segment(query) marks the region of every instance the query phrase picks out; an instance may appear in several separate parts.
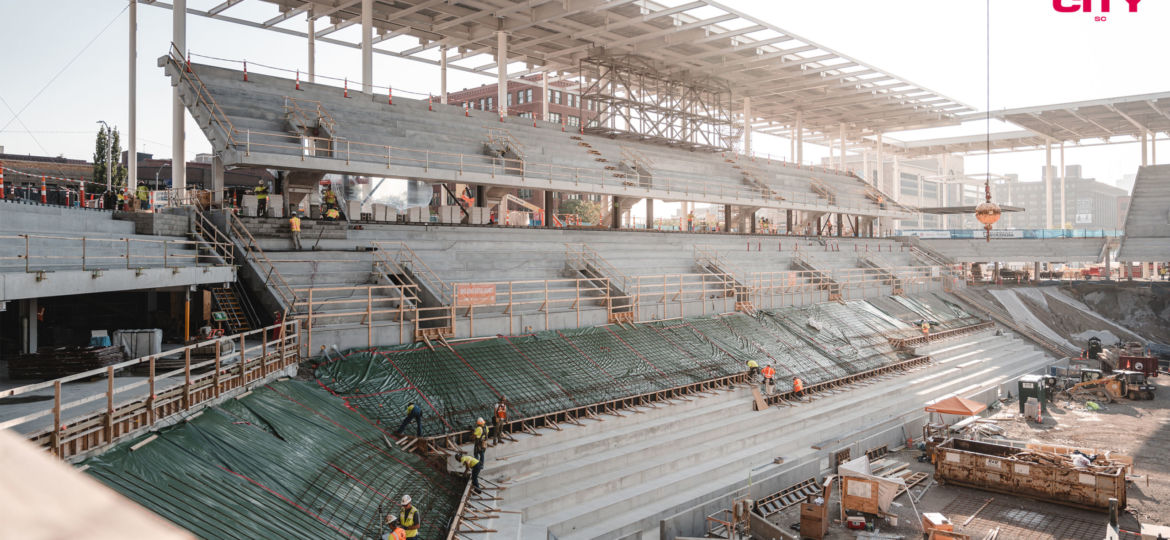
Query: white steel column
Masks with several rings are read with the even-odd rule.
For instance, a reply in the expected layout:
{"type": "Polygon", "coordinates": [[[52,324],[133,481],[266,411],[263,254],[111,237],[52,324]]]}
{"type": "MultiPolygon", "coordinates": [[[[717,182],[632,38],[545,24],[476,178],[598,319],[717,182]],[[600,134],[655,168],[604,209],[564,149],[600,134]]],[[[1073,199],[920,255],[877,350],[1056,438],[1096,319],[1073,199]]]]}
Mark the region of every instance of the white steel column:
{"type": "Polygon", "coordinates": [[[884,161],[883,134],[879,132],[876,139],[877,143],[877,174],[875,180],[875,185],[879,191],[888,192],[885,183],[884,161]]]}
{"type": "Polygon", "coordinates": [[[845,170],[846,164],[846,127],[843,121],[840,125],[840,131],[839,135],[840,143],[840,154],[838,170],[845,170]]]}
{"type": "Polygon", "coordinates": [[[137,68],[136,64],[137,58],[137,0],[129,0],[128,85],[128,144],[127,163],[128,167],[127,182],[128,189],[132,192],[136,189],[137,179],[137,139],[136,116],[137,109],[136,90],[137,68]]]}
{"type": "Polygon", "coordinates": [[[373,22],[373,0],[362,0],[361,7],[361,24],[362,28],[361,47],[362,75],[362,92],[368,94],[372,94],[373,86],[372,82],[373,70],[372,44],[373,22]]]}
{"type": "Polygon", "coordinates": [[[1148,139],[1146,131],[1141,134],[1142,152],[1142,166],[1148,166],[1148,146],[1147,141],[1148,139]]]}
{"type": "MultiPolygon", "coordinates": [[[[186,110],[180,98],[179,85],[173,89],[172,117],[172,188],[176,190],[184,190],[186,186],[185,153],[185,118],[186,110]]],[[[185,36],[186,24],[186,0],[174,0],[172,11],[172,41],[176,49],[186,58],[187,52],[185,36]]]]}
{"type": "Polygon", "coordinates": [[[1150,136],[1151,164],[1156,165],[1157,163],[1156,151],[1157,133],[1151,131],[1150,136]]]}
{"type": "Polygon", "coordinates": [[[795,146],[796,150],[795,157],[795,161],[800,166],[803,162],[803,125],[802,112],[797,110],[796,117],[796,139],[795,146]]]}
{"type": "Polygon", "coordinates": [[[1053,197],[1052,144],[1050,139],[1046,141],[1045,151],[1046,153],[1046,163],[1044,179],[1045,185],[1046,224],[1045,228],[1049,229],[1053,228],[1053,197]]]}
{"type": "Polygon", "coordinates": [[[869,167],[869,151],[864,149],[863,154],[861,177],[868,183],[872,185],[873,181],[872,174],[869,167]]]}
{"type": "MultiPolygon", "coordinates": [[[[212,160],[211,171],[211,179],[212,201],[216,204],[222,204],[225,185],[225,171],[222,159],[219,155],[215,155],[212,160]]],[[[287,202],[287,193],[281,193],[285,199],[287,202]]]]}
{"type": "Polygon", "coordinates": [[[1060,174],[1059,198],[1060,202],[1060,228],[1067,228],[1066,201],[1066,170],[1065,161],[1064,142],[1060,142],[1060,166],[1059,170],[1060,174]]]}
{"type": "Polygon", "coordinates": [[[503,31],[497,31],[497,67],[498,77],[497,100],[497,108],[501,117],[507,116],[506,100],[508,92],[507,75],[507,34],[503,31]]]}
{"type": "Polygon", "coordinates": [[[751,138],[751,117],[752,113],[751,108],[751,98],[746,96],[744,98],[743,112],[744,132],[744,146],[743,148],[744,154],[750,157],[752,155],[751,138]]]}
{"type": "Polygon", "coordinates": [[[541,74],[542,84],[542,111],[541,120],[549,121],[549,98],[550,96],[548,79],[550,75],[547,71],[541,74]]]}
{"type": "Polygon", "coordinates": [[[440,103],[445,105],[448,104],[447,73],[447,46],[445,45],[440,48],[440,103]]]}
{"type": "Polygon", "coordinates": [[[310,9],[307,21],[308,55],[308,82],[315,83],[315,19],[310,9]]]}

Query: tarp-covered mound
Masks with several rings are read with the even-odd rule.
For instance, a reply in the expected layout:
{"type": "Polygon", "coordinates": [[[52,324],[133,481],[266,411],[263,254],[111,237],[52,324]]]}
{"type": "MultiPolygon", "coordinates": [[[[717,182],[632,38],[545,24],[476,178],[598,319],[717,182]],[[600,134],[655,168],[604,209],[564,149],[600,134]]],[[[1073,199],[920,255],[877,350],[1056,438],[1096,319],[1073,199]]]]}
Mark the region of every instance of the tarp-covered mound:
{"type": "Polygon", "coordinates": [[[386,446],[381,431],[312,382],[284,381],[258,388],[248,395],[211,408],[189,422],[158,431],[158,438],[134,451],[129,448],[144,438],[130,441],[85,462],[87,473],[151,510],[203,538],[347,538],[356,539],[375,538],[386,513],[396,512],[402,494],[410,494],[422,513],[421,538],[441,538],[450,523],[464,486],[462,481],[429,467],[417,456],[386,446]]]}
{"type": "MultiPolygon", "coordinates": [[[[974,320],[966,313],[930,295],[927,301],[896,303],[906,313],[894,317],[865,301],[830,303],[760,312],[754,317],[743,314],[584,329],[544,332],[455,343],[452,348],[406,347],[353,351],[342,360],[325,361],[315,369],[320,383],[365,416],[385,428],[396,429],[409,402],[423,408],[423,434],[429,436],[468,429],[478,416],[486,418],[501,394],[509,399],[511,419],[530,417],[744,372],[749,359],[776,366],[778,391],[789,391],[796,375],[809,385],[872,369],[906,358],[891,349],[887,338],[912,336],[918,331],[907,319],[929,317],[943,324],[966,325],[974,320]]],[[[414,434],[413,424],[406,433],[414,434]]]]}

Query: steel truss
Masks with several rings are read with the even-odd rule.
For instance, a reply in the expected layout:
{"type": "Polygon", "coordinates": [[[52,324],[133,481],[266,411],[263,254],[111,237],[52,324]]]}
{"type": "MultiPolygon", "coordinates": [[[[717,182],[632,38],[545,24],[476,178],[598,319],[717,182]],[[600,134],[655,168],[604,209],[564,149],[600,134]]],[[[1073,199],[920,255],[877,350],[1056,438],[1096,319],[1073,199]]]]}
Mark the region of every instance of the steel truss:
{"type": "Polygon", "coordinates": [[[636,55],[615,56],[595,56],[582,59],[579,66],[583,79],[589,82],[582,92],[579,106],[581,119],[592,118],[584,126],[584,132],[712,151],[731,151],[743,130],[734,120],[731,88],[726,82],[710,77],[683,80],[676,74],[662,71],[649,59],[636,55]]]}

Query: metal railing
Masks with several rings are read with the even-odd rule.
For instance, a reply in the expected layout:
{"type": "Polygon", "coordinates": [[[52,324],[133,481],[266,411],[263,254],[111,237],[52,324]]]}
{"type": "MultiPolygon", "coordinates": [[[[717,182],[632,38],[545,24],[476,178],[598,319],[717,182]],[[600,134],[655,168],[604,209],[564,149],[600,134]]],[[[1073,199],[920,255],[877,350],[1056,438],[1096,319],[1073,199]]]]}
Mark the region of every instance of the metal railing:
{"type": "Polygon", "coordinates": [[[219,256],[230,265],[234,263],[234,243],[213,224],[202,211],[194,211],[193,232],[198,237],[219,256]]]}
{"type": "Polygon", "coordinates": [[[16,429],[30,434],[29,440],[63,459],[113,444],[151,428],[160,420],[177,414],[191,413],[228,391],[250,385],[299,362],[299,325],[295,320],[260,329],[191,344],[178,348],[61,378],[1,391],[0,397],[32,396],[51,388],[53,397],[36,411],[0,422],[0,429],[16,429]],[[78,383],[78,393],[85,394],[83,382],[103,377],[107,380],[104,391],[68,400],[64,393],[74,393],[67,383],[78,383]],[[133,382],[116,385],[117,373],[132,368],[146,368],[146,376],[135,376],[133,382]],[[159,363],[170,366],[181,366],[159,373],[156,369],[159,363]],[[45,423],[51,417],[51,427],[27,427],[34,423],[45,423]],[[229,341],[236,350],[224,353],[229,341]]]}
{"type": "Polygon", "coordinates": [[[284,109],[287,115],[304,129],[315,125],[323,129],[333,137],[337,135],[337,122],[320,101],[293,97],[285,95],[284,109]],[[302,103],[309,104],[309,112],[302,107],[302,103]]]}
{"type": "Polygon", "coordinates": [[[371,244],[377,248],[379,255],[385,263],[402,275],[407,275],[407,271],[415,279],[417,284],[430,290],[443,305],[452,303],[454,296],[454,287],[444,281],[408,246],[403,242],[375,242],[371,244]]]}
{"type": "Polygon", "coordinates": [[[276,291],[287,308],[292,309],[297,301],[297,295],[288,284],[274,264],[268,258],[251,233],[234,212],[225,212],[229,229],[242,245],[246,257],[259,267],[265,286],[271,285],[276,291]]]}
{"type": "MultiPolygon", "coordinates": [[[[301,137],[299,141],[290,142],[290,133],[234,128],[203,83],[179,53],[172,51],[171,60],[183,81],[195,88],[197,104],[209,111],[213,123],[228,132],[228,146],[242,150],[249,156],[253,150],[298,154],[304,159],[304,144],[315,148],[318,141],[335,145],[331,159],[344,159],[347,165],[354,161],[385,164],[388,169],[394,165],[419,167],[427,171],[434,168],[458,171],[460,175],[470,172],[494,176],[519,174],[523,179],[570,182],[577,185],[583,183],[618,189],[629,188],[628,179],[614,178],[607,170],[565,166],[518,159],[437,151],[426,148],[405,148],[367,142],[317,137],[301,137]]],[[[821,206],[824,202],[813,192],[782,191],[767,187],[754,187],[664,176],[655,174],[655,188],[680,193],[686,196],[708,198],[713,197],[773,201],[777,198],[791,202],[821,206]]],[[[865,196],[838,196],[837,203],[844,199],[849,206],[834,206],[833,211],[865,215],[877,209],[865,196]]]]}
{"type": "Polygon", "coordinates": [[[136,269],[155,267],[174,269],[191,266],[232,266],[232,259],[226,258],[223,263],[204,263],[199,251],[200,246],[218,251],[224,248],[219,242],[200,240],[113,238],[36,234],[20,234],[16,235],[0,235],[0,242],[7,240],[17,240],[23,243],[23,250],[16,255],[0,256],[0,267],[9,265],[8,260],[24,267],[25,272],[34,273],[69,270],[95,271],[119,268],[136,269]]]}
{"type": "Polygon", "coordinates": [[[580,271],[590,269],[601,274],[601,277],[607,278],[611,284],[619,290],[626,291],[631,282],[631,278],[616,268],[590,246],[584,243],[566,243],[566,261],[570,268],[580,271]]]}

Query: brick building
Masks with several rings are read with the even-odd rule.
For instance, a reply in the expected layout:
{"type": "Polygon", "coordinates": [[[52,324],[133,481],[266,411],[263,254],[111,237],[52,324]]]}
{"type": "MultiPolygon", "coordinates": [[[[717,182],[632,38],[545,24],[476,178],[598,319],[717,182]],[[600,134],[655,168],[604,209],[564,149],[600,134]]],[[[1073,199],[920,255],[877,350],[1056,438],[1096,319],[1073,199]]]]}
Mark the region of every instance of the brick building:
{"type": "MultiPolygon", "coordinates": [[[[523,78],[533,84],[528,84],[516,81],[509,81],[506,106],[509,115],[527,118],[538,118],[542,115],[544,102],[547,98],[549,106],[549,117],[547,121],[558,123],[564,122],[567,128],[579,127],[583,115],[588,120],[596,117],[595,103],[581,100],[579,95],[570,91],[576,84],[569,81],[558,81],[549,83],[549,95],[544,97],[541,83],[543,75],[537,74],[523,78]]],[[[498,84],[490,84],[448,93],[448,103],[458,105],[466,103],[473,109],[487,111],[498,111],[497,96],[498,84]]]]}

